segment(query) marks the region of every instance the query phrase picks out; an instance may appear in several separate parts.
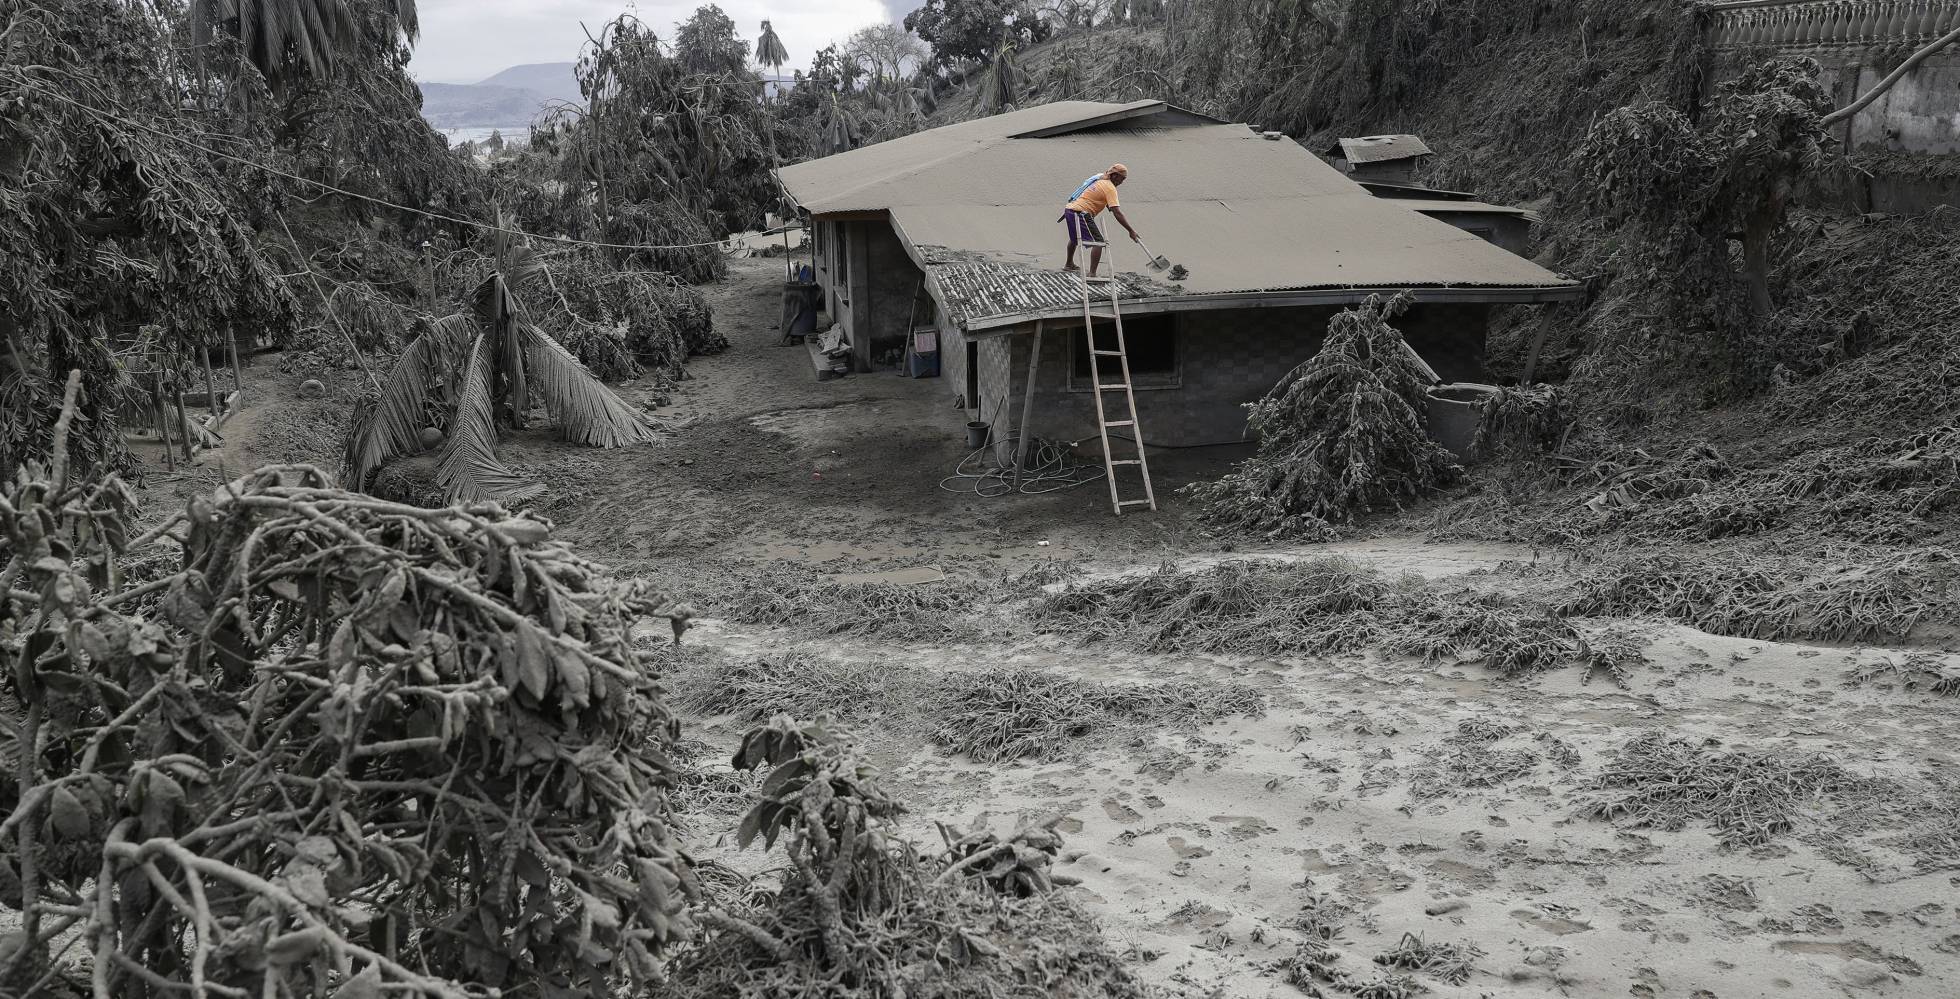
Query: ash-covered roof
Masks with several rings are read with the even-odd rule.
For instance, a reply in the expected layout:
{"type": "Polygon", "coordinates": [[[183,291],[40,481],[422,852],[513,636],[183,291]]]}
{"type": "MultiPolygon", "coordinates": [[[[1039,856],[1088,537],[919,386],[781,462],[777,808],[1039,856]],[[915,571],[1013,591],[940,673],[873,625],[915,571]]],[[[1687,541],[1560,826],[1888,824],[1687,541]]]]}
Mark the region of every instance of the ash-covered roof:
{"type": "Polygon", "coordinates": [[[1351,164],[1359,165],[1430,156],[1434,154],[1418,135],[1396,134],[1339,139],[1327,152],[1327,156],[1344,158],[1351,164]]]}
{"type": "Polygon", "coordinates": [[[1058,221],[1065,198],[1088,176],[1120,160],[1131,170],[1120,192],[1125,211],[1156,252],[1189,269],[1175,288],[1143,276],[1144,255],[1106,215],[1103,223],[1117,270],[1136,273],[1123,288],[1124,299],[1182,300],[1316,290],[1360,293],[1409,288],[1510,290],[1491,299],[1515,300],[1521,288],[1560,298],[1580,286],[1446,223],[1375,197],[1293,141],[1269,141],[1242,125],[1225,125],[1153,100],[1126,104],[1063,102],[940,128],[782,169],[782,181],[801,207],[814,216],[882,212],[927,270],[932,287],[962,329],[988,328],[1079,308],[1079,284],[1059,271],[1067,237],[1058,221]],[[922,249],[945,248],[933,259],[922,249]]]}

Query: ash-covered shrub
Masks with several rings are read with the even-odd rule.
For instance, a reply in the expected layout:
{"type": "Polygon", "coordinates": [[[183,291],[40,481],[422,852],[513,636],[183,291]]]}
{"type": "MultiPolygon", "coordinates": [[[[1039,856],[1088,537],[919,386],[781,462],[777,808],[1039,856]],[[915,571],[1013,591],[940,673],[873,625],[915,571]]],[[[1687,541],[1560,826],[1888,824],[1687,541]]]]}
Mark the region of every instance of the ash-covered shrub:
{"type": "Polygon", "coordinates": [[[1288,374],[1268,395],[1251,406],[1247,426],[1260,437],[1259,451],[1220,481],[1187,487],[1211,520],[1230,527],[1273,534],[1327,535],[1331,524],[1349,522],[1366,513],[1395,509],[1462,475],[1449,453],[1426,434],[1426,379],[1416,356],[1388,321],[1406,310],[1411,300],[1405,294],[1386,301],[1373,295],[1360,308],[1345,310],[1332,319],[1320,353],[1288,374]]]}
{"type": "Polygon", "coordinates": [[[267,467],[189,505],[156,529],[179,554],[171,571],[141,584],[118,577],[135,498],[116,478],[71,480],[58,459],[50,470],[31,466],[0,504],[10,557],[0,572],[0,651],[24,664],[0,704],[1,754],[18,777],[0,786],[0,903],[23,912],[21,942],[0,978],[12,983],[63,972],[47,955],[65,933],[81,936],[97,994],[476,995],[550,980],[566,993],[597,994],[662,977],[662,955],[687,933],[688,865],[672,841],[666,797],[675,769],[665,750],[679,729],[629,637],[635,620],[663,612],[641,588],[620,584],[549,537],[549,526],[486,504],[425,512],[332,488],[315,468],[267,467]],[[73,914],[43,919],[58,904],[73,914]]]}
{"type": "Polygon", "coordinates": [[[738,771],[768,771],[735,835],[742,848],[759,843],[787,861],[767,877],[733,880],[694,908],[694,917],[704,930],[678,955],[663,994],[689,999],[802,995],[818,999],[925,996],[953,999],[1062,995],[1141,999],[1144,989],[1104,943],[1093,921],[1065,896],[1054,892],[1047,871],[1062,840],[1049,823],[1031,823],[1003,837],[980,831],[946,839],[944,854],[927,854],[897,832],[902,809],[846,734],[825,722],[802,723],[780,716],[746,734],[732,761],[738,771]]]}

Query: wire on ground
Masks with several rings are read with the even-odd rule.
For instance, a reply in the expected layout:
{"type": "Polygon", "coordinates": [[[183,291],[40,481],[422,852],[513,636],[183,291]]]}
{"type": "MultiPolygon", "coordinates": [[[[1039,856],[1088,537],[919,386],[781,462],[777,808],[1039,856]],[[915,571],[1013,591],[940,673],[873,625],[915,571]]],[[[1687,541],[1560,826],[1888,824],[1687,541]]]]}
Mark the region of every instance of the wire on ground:
{"type": "MultiPolygon", "coordinates": [[[[1018,493],[1037,494],[1055,492],[1102,480],[1106,473],[1100,465],[1078,462],[1068,446],[1037,437],[1032,439],[1029,456],[1029,466],[1021,471],[1018,493]]],[[[954,474],[940,481],[939,488],[954,493],[970,493],[986,499],[1015,493],[1015,470],[1012,464],[987,466],[989,452],[1001,444],[990,444],[965,456],[957,465],[954,474]]],[[[1000,442],[1014,451],[1019,440],[1019,435],[1013,435],[1000,442]]]]}

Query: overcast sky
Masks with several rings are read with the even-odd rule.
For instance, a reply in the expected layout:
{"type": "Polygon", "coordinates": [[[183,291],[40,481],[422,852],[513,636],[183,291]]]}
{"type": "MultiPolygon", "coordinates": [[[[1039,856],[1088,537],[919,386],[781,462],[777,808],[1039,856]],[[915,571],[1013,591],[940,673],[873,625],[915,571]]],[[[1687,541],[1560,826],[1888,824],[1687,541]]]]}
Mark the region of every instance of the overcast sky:
{"type": "MultiPolygon", "coordinates": [[[[594,32],[621,12],[632,10],[664,40],[672,38],[673,28],[702,4],[696,0],[419,0],[421,34],[410,70],[421,81],[472,84],[516,64],[575,61],[585,37],[581,22],[594,32]]],[[[901,0],[722,0],[717,4],[735,21],[739,36],[753,44],[763,18],[769,18],[790,55],[784,70],[807,67],[814,51],[867,25],[894,19],[918,3],[901,0]]]]}

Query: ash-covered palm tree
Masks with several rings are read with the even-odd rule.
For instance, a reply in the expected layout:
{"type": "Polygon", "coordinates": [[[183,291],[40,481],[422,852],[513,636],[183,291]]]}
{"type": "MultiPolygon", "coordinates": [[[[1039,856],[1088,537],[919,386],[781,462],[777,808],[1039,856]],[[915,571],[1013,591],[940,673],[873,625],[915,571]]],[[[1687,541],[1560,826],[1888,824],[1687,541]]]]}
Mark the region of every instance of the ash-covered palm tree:
{"type": "Polygon", "coordinates": [[[389,461],[424,450],[423,434],[436,411],[446,415],[447,427],[435,477],[446,501],[519,500],[536,495],[543,487],[510,470],[496,455],[499,422],[522,429],[534,398],[544,403],[565,440],[606,448],[656,440],[657,432],[646,418],[616,395],[553,338],[537,328],[525,312],[518,292],[543,276],[544,265],[535,250],[500,231],[492,241],[493,271],[473,290],[468,311],[439,320],[405,351],[384,385],[379,401],[362,417],[349,441],[342,475],[347,488],[365,489],[371,476],[389,461]]]}
{"type": "Polygon", "coordinates": [[[281,89],[299,69],[317,76],[329,72],[338,58],[352,46],[364,28],[364,15],[374,18],[368,24],[412,43],[420,32],[415,0],[191,0],[190,11],[193,43],[204,52],[221,31],[239,40],[244,59],[255,67],[275,90],[281,89]],[[362,9],[372,3],[374,10],[362,9]]]}
{"type": "Polygon", "coordinates": [[[788,54],[785,47],[775,32],[769,20],[762,20],[761,25],[761,34],[756,43],[755,53],[756,63],[770,67],[772,76],[780,76],[780,67],[788,61],[788,54]]]}
{"type": "Polygon", "coordinates": [[[1026,72],[1021,68],[1017,55],[1016,44],[1011,36],[1005,36],[987,69],[981,85],[981,108],[990,114],[997,114],[1014,109],[1026,89],[1028,81],[1026,72]]]}

